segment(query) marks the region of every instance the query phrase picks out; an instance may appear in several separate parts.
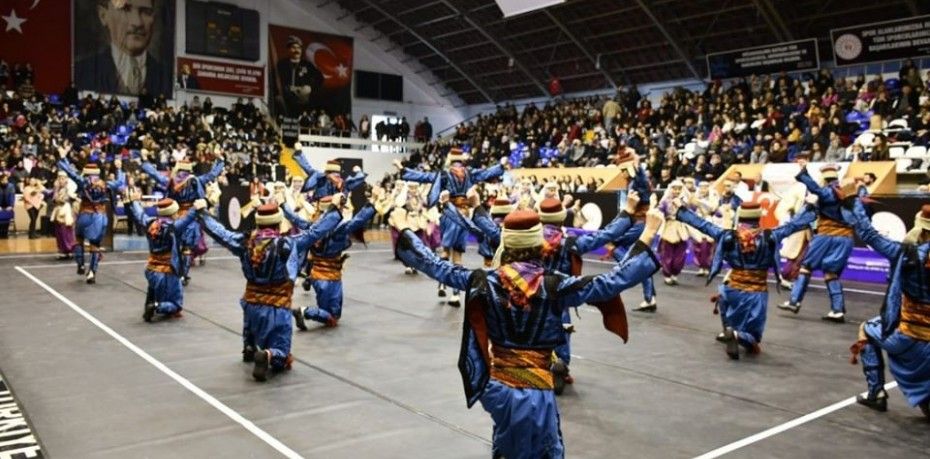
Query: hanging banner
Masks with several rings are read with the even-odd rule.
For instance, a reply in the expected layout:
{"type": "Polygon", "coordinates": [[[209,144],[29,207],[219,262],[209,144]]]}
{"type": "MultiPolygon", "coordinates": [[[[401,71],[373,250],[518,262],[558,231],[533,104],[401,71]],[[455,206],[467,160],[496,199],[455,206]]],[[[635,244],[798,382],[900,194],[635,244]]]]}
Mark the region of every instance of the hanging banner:
{"type": "Polygon", "coordinates": [[[353,38],[273,25],[269,25],[268,41],[269,51],[269,91],[275,116],[297,118],[305,111],[324,110],[332,117],[351,113],[351,91],[353,56],[353,38]]]}
{"type": "Polygon", "coordinates": [[[9,80],[0,81],[0,86],[6,85],[8,89],[18,89],[24,87],[23,92],[29,94],[29,86],[42,93],[61,93],[69,84],[71,60],[70,8],[62,8],[54,2],[20,1],[11,0],[0,2],[0,49],[0,60],[8,64],[9,80]],[[54,44],[54,46],[36,46],[42,43],[54,44]],[[30,64],[32,68],[25,68],[26,63],[30,64]]]}
{"type": "Polygon", "coordinates": [[[110,94],[138,95],[144,92],[151,96],[171,97],[174,65],[175,0],[111,0],[107,1],[91,0],[74,0],[74,80],[78,89],[110,94]]]}
{"type": "Polygon", "coordinates": [[[779,43],[716,53],[711,53],[706,56],[708,71],[711,79],[723,79],[744,77],[754,75],[772,74],[782,72],[794,72],[816,70],[820,67],[818,47],[816,38],[796,41],[779,43]]]}
{"type": "Polygon", "coordinates": [[[842,66],[884,61],[930,56],[930,15],[861,25],[830,30],[836,66],[842,66]]]}
{"type": "Polygon", "coordinates": [[[180,90],[210,92],[245,96],[264,97],[264,67],[244,65],[184,57],[178,57],[177,62],[177,69],[176,88],[180,90]]]}

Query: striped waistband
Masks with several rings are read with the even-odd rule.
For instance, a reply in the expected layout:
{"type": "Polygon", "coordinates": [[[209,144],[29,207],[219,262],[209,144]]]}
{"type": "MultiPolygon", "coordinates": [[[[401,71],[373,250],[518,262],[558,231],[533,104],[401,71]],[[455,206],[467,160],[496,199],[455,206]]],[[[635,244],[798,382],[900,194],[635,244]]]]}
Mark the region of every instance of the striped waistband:
{"type": "Polygon", "coordinates": [[[759,292],[767,292],[767,281],[768,269],[742,269],[734,268],[728,277],[728,287],[744,291],[759,292]]]}
{"type": "Polygon", "coordinates": [[[817,228],[816,233],[820,235],[844,237],[852,238],[854,234],[853,228],[835,220],[821,216],[817,221],[817,228]]]}
{"type": "Polygon", "coordinates": [[[251,282],[247,283],[245,292],[243,296],[244,301],[251,303],[270,306],[280,308],[290,308],[294,284],[293,282],[288,280],[274,284],[259,284],[251,282]]]}
{"type": "Polygon", "coordinates": [[[106,210],[106,203],[104,202],[99,203],[84,201],[82,200],[78,211],[86,213],[88,212],[99,213],[104,213],[106,210]]]}
{"type": "Polygon", "coordinates": [[[924,341],[930,341],[930,304],[918,303],[905,294],[902,297],[901,319],[898,327],[901,333],[913,338],[924,341]]]}
{"type": "Polygon", "coordinates": [[[510,387],[519,388],[528,388],[550,390],[554,387],[550,368],[552,360],[552,350],[512,349],[492,344],[492,356],[491,377],[510,387]]]}
{"type": "Polygon", "coordinates": [[[172,254],[170,251],[163,253],[150,253],[149,255],[146,269],[150,271],[159,272],[169,274],[174,272],[171,265],[171,258],[172,254]]]}
{"type": "Polygon", "coordinates": [[[342,270],[345,260],[349,257],[342,255],[335,257],[321,257],[313,256],[310,275],[313,280],[341,280],[342,270]]]}

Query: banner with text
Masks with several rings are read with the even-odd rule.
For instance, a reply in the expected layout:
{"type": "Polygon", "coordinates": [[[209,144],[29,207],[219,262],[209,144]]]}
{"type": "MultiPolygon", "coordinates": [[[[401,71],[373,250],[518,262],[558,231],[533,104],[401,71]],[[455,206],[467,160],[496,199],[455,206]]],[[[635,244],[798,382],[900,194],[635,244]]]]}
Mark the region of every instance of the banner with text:
{"type": "Polygon", "coordinates": [[[820,65],[816,38],[791,42],[786,42],[710,54],[706,56],[709,75],[711,79],[723,79],[777,73],[782,71],[791,72],[814,70],[818,69],[820,65]]]}
{"type": "Polygon", "coordinates": [[[930,14],[906,19],[867,24],[830,30],[836,66],[840,66],[930,56],[930,14]]]}
{"type": "Polygon", "coordinates": [[[177,88],[186,91],[201,91],[245,96],[264,97],[264,67],[237,64],[183,57],[178,57],[177,62],[177,88]]]}

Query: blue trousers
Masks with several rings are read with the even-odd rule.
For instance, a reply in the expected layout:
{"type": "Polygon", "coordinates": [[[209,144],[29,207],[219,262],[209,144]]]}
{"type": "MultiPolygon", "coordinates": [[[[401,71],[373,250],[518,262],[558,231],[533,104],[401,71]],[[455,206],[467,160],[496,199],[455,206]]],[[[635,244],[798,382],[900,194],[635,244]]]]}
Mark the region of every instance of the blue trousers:
{"type": "Polygon", "coordinates": [[[721,318],[724,327],[730,327],[738,332],[739,343],[748,349],[752,349],[754,345],[761,342],[767,318],[768,292],[748,292],[732,288],[722,284],[719,288],[720,297],[718,305],[721,318]]]}
{"type": "Polygon", "coordinates": [[[441,216],[440,221],[441,241],[442,247],[447,250],[452,250],[464,253],[466,249],[468,230],[447,218],[441,216]]]}
{"type": "Polygon", "coordinates": [[[322,323],[327,323],[332,319],[338,320],[341,316],[343,301],[342,280],[313,280],[312,284],[314,289],[317,302],[317,308],[308,308],[305,312],[305,318],[322,323]]]}
{"type": "MultiPolygon", "coordinates": [[[[554,351],[557,357],[564,362],[566,366],[570,364],[571,354],[571,347],[570,343],[571,337],[571,333],[564,332],[565,340],[563,344],[557,346],[554,351]]],[[[562,324],[572,324],[570,308],[564,308],[562,315],[562,324]]]]}
{"type": "Polygon", "coordinates": [[[845,312],[845,303],[841,284],[838,278],[845,268],[853,248],[853,238],[838,236],[814,235],[810,243],[807,251],[801,263],[802,268],[808,272],[801,272],[793,286],[790,297],[790,302],[796,304],[801,303],[807,290],[812,272],[818,270],[824,273],[836,274],[836,278],[826,281],[832,312],[845,312]]]}
{"type": "MultiPolygon", "coordinates": [[[[77,240],[77,244],[74,249],[75,261],[78,266],[84,266],[85,262],[83,242],[86,240],[92,247],[99,248],[105,233],[108,222],[107,214],[94,212],[80,212],[75,223],[75,236],[77,240]]],[[[91,252],[90,270],[96,272],[99,264],[100,254],[96,249],[91,252]]]]}
{"type": "Polygon", "coordinates": [[[146,299],[146,303],[157,302],[156,311],[158,314],[171,315],[175,314],[183,309],[183,291],[179,276],[175,274],[146,270],[145,274],[148,284],[146,299]]]}
{"type": "Polygon", "coordinates": [[[293,318],[289,308],[280,308],[267,305],[257,304],[240,301],[243,312],[243,339],[244,345],[253,347],[260,350],[270,350],[272,355],[271,368],[275,370],[281,370],[285,368],[291,347],[292,327],[293,318]]]}
{"type": "Polygon", "coordinates": [[[182,249],[181,264],[181,272],[178,274],[183,277],[188,276],[192,262],[193,257],[191,252],[199,243],[201,236],[201,231],[200,223],[196,221],[192,221],[185,229],[180,236],[180,244],[182,249]]]}
{"type": "MultiPolygon", "coordinates": [[[[650,302],[656,297],[655,285],[652,276],[648,276],[642,281],[643,297],[646,302],[650,302]]],[[[627,248],[619,248],[619,247],[614,250],[614,257],[615,261],[620,262],[624,257],[627,251],[627,248]]]]}
{"type": "Polygon", "coordinates": [[[868,342],[862,350],[860,356],[864,374],[871,394],[878,392],[885,383],[884,372],[885,362],[881,351],[887,353],[890,372],[910,405],[915,406],[930,399],[930,342],[919,340],[903,334],[897,329],[886,338],[882,338],[882,317],[876,317],[864,324],[864,329],[868,342]]]}
{"type": "Polygon", "coordinates": [[[538,459],[542,458],[559,459],[564,458],[564,448],[560,427],[559,415],[554,393],[550,390],[512,388],[492,379],[488,383],[480,399],[482,406],[491,416],[494,423],[493,434],[493,457],[504,457],[508,459],[538,459]]]}

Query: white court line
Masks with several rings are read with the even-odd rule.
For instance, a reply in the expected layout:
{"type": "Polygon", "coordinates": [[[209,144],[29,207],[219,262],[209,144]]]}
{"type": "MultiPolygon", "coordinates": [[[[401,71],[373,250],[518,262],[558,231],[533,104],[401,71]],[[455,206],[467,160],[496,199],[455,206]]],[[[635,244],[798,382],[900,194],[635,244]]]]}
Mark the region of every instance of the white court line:
{"type": "Polygon", "coordinates": [[[302,458],[299,454],[291,449],[259,427],[206,392],[156,359],[70,300],[21,267],[16,265],[16,270],[58,299],[87,320],[143,359],[197,396],[240,425],[283,455],[289,458],[302,458]]]}
{"type": "MultiPolygon", "coordinates": [[[[70,261],[53,264],[28,265],[26,268],[33,269],[61,268],[74,268],[74,264],[73,260],[68,260],[70,261]]],[[[148,261],[146,257],[141,259],[133,260],[102,261],[98,264],[102,266],[111,265],[124,265],[145,263],[148,261]]],[[[348,254],[363,253],[378,253],[393,252],[393,249],[374,249],[370,250],[352,250],[344,252],[348,254]]],[[[240,258],[233,256],[218,256],[206,258],[209,261],[214,261],[237,260],[240,258]]],[[[148,253],[148,251],[144,251],[139,253],[148,253]]],[[[129,252],[118,252],[121,253],[131,253],[129,252]]]]}
{"type": "MultiPolygon", "coordinates": [[[[711,459],[719,457],[762,440],[799,426],[856,403],[856,397],[854,396],[846,399],[797,418],[764,431],[698,456],[694,459],[711,459]]],[[[897,387],[897,382],[886,383],[884,387],[887,390],[897,387]]]]}
{"type": "MultiPolygon", "coordinates": [[[[880,296],[884,296],[886,292],[881,292],[869,290],[852,288],[843,287],[843,291],[880,296]]],[[[614,265],[617,263],[585,258],[584,262],[591,262],[599,264],[614,265]]],[[[809,284],[809,288],[815,288],[817,289],[826,290],[825,286],[809,284]]],[[[690,270],[683,270],[682,272],[690,274],[696,274],[698,271],[690,270]]],[[[775,284],[774,280],[768,278],[768,283],[775,284]]]]}

